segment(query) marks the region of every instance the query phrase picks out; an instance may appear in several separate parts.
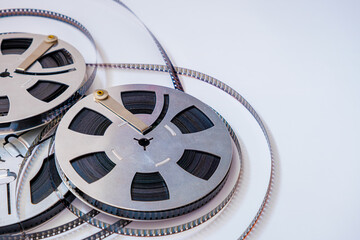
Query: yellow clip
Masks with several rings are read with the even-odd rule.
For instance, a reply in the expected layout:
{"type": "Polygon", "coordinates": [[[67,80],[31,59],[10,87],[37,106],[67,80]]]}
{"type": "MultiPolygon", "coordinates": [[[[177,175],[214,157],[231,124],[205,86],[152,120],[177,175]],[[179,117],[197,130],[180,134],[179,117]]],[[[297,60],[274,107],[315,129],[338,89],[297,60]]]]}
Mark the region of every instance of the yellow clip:
{"type": "Polygon", "coordinates": [[[141,133],[142,133],[150,127],[147,125],[124,107],[124,106],[111,97],[106,90],[103,90],[99,89],[101,90],[97,90],[93,93],[94,97],[94,100],[102,105],[126,122],[135,129],[141,133]]]}
{"type": "Polygon", "coordinates": [[[55,35],[48,35],[44,41],[24,60],[16,69],[16,71],[24,72],[25,71],[39,58],[45,53],[54,45],[57,43],[58,39],[55,35]]]}

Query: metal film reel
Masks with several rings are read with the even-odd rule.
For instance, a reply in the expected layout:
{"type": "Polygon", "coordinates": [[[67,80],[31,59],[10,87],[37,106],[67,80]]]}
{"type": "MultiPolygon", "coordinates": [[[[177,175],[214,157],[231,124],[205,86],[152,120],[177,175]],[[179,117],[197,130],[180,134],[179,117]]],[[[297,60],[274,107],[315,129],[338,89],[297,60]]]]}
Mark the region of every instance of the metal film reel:
{"type": "Polygon", "coordinates": [[[60,175],[73,193],[87,204],[105,213],[123,218],[139,220],[148,220],[163,219],[183,215],[200,207],[213,198],[221,189],[226,181],[232,160],[232,148],[231,139],[225,125],[215,112],[208,106],[191,96],[179,91],[154,85],[123,85],[108,89],[108,96],[117,104],[130,112],[130,118],[138,119],[149,126],[143,133],[118,117],[114,110],[95,101],[93,96],[88,96],[73,106],[60,122],[55,139],[55,151],[56,161],[60,175]]]}
{"type": "Polygon", "coordinates": [[[24,159],[24,156],[34,138],[39,134],[40,129],[17,135],[12,134],[1,139],[0,155],[1,159],[0,166],[0,196],[1,200],[0,211],[0,234],[18,233],[24,230],[32,228],[48,220],[65,208],[61,203],[53,191],[52,182],[53,181],[57,184],[58,190],[64,194],[70,202],[74,195],[66,194],[68,191],[62,182],[56,170],[55,164],[54,155],[48,156],[49,139],[38,147],[35,153],[37,161],[30,162],[32,158],[28,159],[27,164],[32,163],[32,168],[26,172],[26,178],[23,182],[21,191],[22,199],[20,203],[22,212],[20,214],[17,207],[16,184],[17,180],[24,178],[25,172],[19,172],[20,165],[24,159]],[[48,175],[51,174],[53,180],[48,175]]]}
{"type": "Polygon", "coordinates": [[[42,49],[49,38],[57,38],[51,35],[47,36],[27,33],[10,33],[0,35],[0,81],[1,85],[0,92],[0,135],[31,129],[46,123],[58,115],[65,108],[70,104],[71,99],[74,94],[82,85],[85,80],[85,74],[86,68],[84,60],[80,53],[73,47],[64,41],[59,40],[47,50],[42,49]],[[24,69],[21,67],[27,62],[29,66],[24,69]],[[41,55],[37,58],[31,59],[32,55],[41,55]]]}

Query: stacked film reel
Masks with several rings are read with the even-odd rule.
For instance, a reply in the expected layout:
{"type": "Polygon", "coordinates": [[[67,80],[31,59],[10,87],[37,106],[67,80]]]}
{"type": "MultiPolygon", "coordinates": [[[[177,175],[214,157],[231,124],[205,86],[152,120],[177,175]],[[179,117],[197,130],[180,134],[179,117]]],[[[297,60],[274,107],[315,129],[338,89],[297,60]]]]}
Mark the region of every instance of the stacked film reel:
{"type": "MultiPolygon", "coordinates": [[[[194,228],[213,218],[229,203],[239,183],[242,168],[240,146],[234,131],[222,116],[209,106],[192,96],[184,93],[177,75],[187,75],[215,86],[237,99],[255,118],[268,141],[267,131],[253,108],[233,89],[213,78],[193,71],[174,67],[158,41],[150,32],[164,58],[166,66],[131,64],[86,64],[80,53],[72,46],[53,35],[43,35],[27,33],[8,33],[0,35],[0,72],[0,190],[1,202],[0,213],[0,239],[39,239],[59,237],[73,239],[115,239],[117,235],[142,237],[167,236],[194,228]],[[169,73],[175,89],[149,84],[121,85],[89,92],[83,97],[93,78],[85,73],[89,69],[95,72],[93,67],[147,70],[169,73]]],[[[47,11],[23,9],[14,12],[26,15],[38,15],[53,18],[70,24],[81,30],[94,45],[91,35],[80,23],[63,15],[47,11]]],[[[260,209],[239,239],[245,239],[256,224],[267,203],[272,179],[272,172],[270,182],[260,209]]],[[[127,7],[119,1],[114,1],[121,5],[127,7]]],[[[5,15],[12,11],[3,11],[5,15]]]]}
{"type": "Polygon", "coordinates": [[[73,47],[67,43],[61,40],[57,40],[55,45],[50,48],[52,49],[34,60],[26,70],[21,69],[21,65],[33,56],[39,52],[46,42],[51,36],[47,36],[34,34],[10,33],[0,35],[1,47],[0,59],[2,70],[1,76],[0,103],[0,134],[7,134],[31,129],[47,123],[57,116],[62,110],[70,105],[76,92],[82,85],[86,79],[85,73],[86,69],[84,60],[80,53],[73,47]]]}

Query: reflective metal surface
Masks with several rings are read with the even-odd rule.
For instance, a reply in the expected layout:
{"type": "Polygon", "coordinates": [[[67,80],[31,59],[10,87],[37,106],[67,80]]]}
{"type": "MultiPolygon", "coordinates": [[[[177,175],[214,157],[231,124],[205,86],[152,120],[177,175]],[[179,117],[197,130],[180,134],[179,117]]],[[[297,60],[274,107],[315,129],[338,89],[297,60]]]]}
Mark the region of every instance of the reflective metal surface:
{"type": "Polygon", "coordinates": [[[55,152],[57,161],[61,170],[74,186],[92,198],[113,206],[123,209],[139,211],[159,211],[178,208],[199,200],[210,193],[223,181],[227,174],[232,160],[232,149],[230,137],[224,123],[211,108],[193,97],[179,91],[163,87],[151,85],[124,85],[108,89],[109,95],[121,103],[121,92],[132,91],[154,91],[156,95],[156,104],[152,114],[136,114],[136,116],[147,124],[152,125],[161,114],[164,104],[164,95],[169,95],[169,105],[168,110],[160,123],[151,131],[145,135],[139,133],[110,111],[94,101],[93,96],[88,96],[80,102],[72,107],[62,120],[56,134],[55,152]],[[161,174],[169,190],[170,199],[161,201],[133,201],[131,195],[131,185],[136,173],[151,173],[156,172],[161,174]],[[102,178],[90,184],[84,180],[72,166],[71,161],[80,156],[104,151],[116,166],[102,178]],[[180,167],[177,163],[182,156],[185,149],[195,150],[213,154],[221,158],[218,166],[212,176],[207,181],[191,174],[180,167]],[[69,126],[74,118],[84,107],[95,111],[107,117],[112,123],[106,130],[103,136],[88,135],[70,130],[69,126]],[[211,120],[214,126],[199,132],[187,134],[183,134],[171,121],[178,113],[194,105],[211,120]],[[153,138],[145,149],[136,139],[153,138]]]}

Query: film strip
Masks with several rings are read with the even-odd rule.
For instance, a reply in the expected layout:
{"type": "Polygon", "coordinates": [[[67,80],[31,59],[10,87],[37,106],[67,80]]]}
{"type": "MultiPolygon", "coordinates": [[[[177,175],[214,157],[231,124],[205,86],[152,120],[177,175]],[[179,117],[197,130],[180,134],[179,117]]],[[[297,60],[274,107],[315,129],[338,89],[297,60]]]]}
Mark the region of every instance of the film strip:
{"type": "MultiPolygon", "coordinates": [[[[39,182],[51,179],[47,184],[51,185],[53,189],[52,193],[56,194],[62,200],[62,204],[78,217],[74,220],[52,229],[45,231],[14,235],[6,235],[0,236],[6,239],[21,239],[25,236],[31,239],[40,239],[56,235],[77,227],[86,222],[103,229],[99,232],[87,238],[90,239],[101,239],[115,233],[133,236],[161,236],[181,232],[193,228],[210,219],[218,213],[230,200],[238,184],[239,178],[238,178],[226,197],[215,207],[209,212],[189,222],[184,223],[164,228],[156,228],[152,229],[127,227],[129,220],[105,221],[101,218],[97,218],[99,212],[95,210],[86,211],[82,210],[83,206],[78,206],[69,198],[65,197],[66,193],[57,190],[59,181],[55,174],[48,175],[51,171],[43,171],[48,173],[44,175],[39,174],[37,178],[39,182]]],[[[177,76],[182,75],[188,76],[205,82],[217,87],[233,97],[243,105],[255,118],[263,132],[269,147],[271,160],[271,176],[266,194],[257,214],[249,226],[239,239],[245,239],[252,230],[258,221],[269,200],[274,174],[274,160],[270,138],[265,126],[256,112],[246,100],[234,90],[220,81],[209,76],[192,70],[174,67],[164,50],[153,34],[149,31],[159,49],[167,65],[136,64],[87,64],[88,69],[93,70],[91,76],[95,76],[97,67],[156,71],[169,73],[176,89],[183,90],[180,82],[177,76]]],[[[164,190],[164,182],[157,174],[148,175],[139,173],[132,178],[134,187],[132,191],[134,194],[134,199],[143,199],[152,198],[159,195],[153,192],[161,192],[160,197],[166,198],[166,190],[164,190]],[[142,182],[154,182],[157,187],[152,186],[152,194],[144,196],[144,190],[150,186],[144,186],[142,182]]],[[[48,127],[35,141],[27,154],[26,159],[21,167],[23,172],[28,172],[35,167],[31,163],[31,158],[33,162],[39,162],[39,152],[44,145],[49,145],[45,148],[52,149],[52,144],[49,137],[52,134],[48,127]]],[[[1,12],[2,16],[27,15],[54,17],[75,26],[83,32],[85,28],[80,24],[71,18],[55,13],[43,10],[25,9],[18,10],[6,10],[1,12]]],[[[144,95],[144,89],[140,95],[145,99],[145,103],[140,101],[140,109],[138,106],[139,95],[128,96],[127,100],[122,100],[124,106],[128,105],[130,110],[143,114],[151,108],[151,97],[144,95]]],[[[194,127],[192,121],[187,125],[184,120],[189,118],[189,116],[196,116],[198,112],[192,108],[190,112],[186,112],[174,119],[180,132],[192,131],[200,126],[194,127]]],[[[210,170],[202,175],[193,171],[188,168],[189,157],[184,157],[182,162],[180,157],[178,165],[186,171],[206,178],[210,170]]],[[[49,166],[54,163],[59,164],[56,161],[52,162],[51,158],[53,150],[48,150],[45,158],[42,159],[42,164],[40,169],[45,169],[45,165],[49,166]]],[[[103,160],[103,156],[96,155],[86,160],[92,162],[97,161],[106,168],[111,168],[112,164],[103,160]]],[[[228,123],[220,116],[223,120],[240,154],[240,146],[235,134],[228,123]]],[[[69,189],[74,189],[73,181],[69,182],[65,173],[60,171],[60,176],[69,189]]],[[[52,122],[49,126],[56,125],[62,116],[64,111],[57,109],[59,113],[51,118],[52,122]]],[[[149,145],[150,137],[144,140],[140,139],[136,140],[138,145],[145,150],[149,145]]],[[[19,207],[23,206],[22,200],[25,189],[19,187],[17,203],[19,207]]],[[[137,217],[133,215],[125,217],[127,219],[147,220],[146,214],[142,213],[138,213],[137,217]]],[[[74,129],[81,131],[87,131],[82,129],[82,120],[81,118],[74,122],[74,129]]],[[[44,199],[44,195],[35,193],[43,192],[34,186],[34,199],[44,199]]],[[[19,186],[24,186],[26,181],[30,175],[24,174],[18,182],[19,186]]],[[[7,101],[0,98],[4,102],[0,102],[0,110],[5,113],[7,108],[7,101]]],[[[91,179],[91,173],[86,173],[81,177],[90,181],[97,181],[98,179],[91,179]]],[[[101,211],[106,212],[106,207],[93,204],[89,204],[101,211]]],[[[34,87],[33,94],[38,97],[42,92],[34,87]]],[[[101,133],[101,128],[95,126],[94,135],[101,133]]],[[[186,156],[193,155],[199,156],[199,152],[187,152],[186,156]]],[[[68,61],[65,54],[58,63],[63,63],[68,61]]],[[[198,122],[206,122],[206,117],[200,115],[198,122]]],[[[81,164],[77,164],[78,172],[86,172],[85,169],[81,169],[81,164]]],[[[190,204],[189,212],[196,209],[195,204],[190,204]]],[[[169,211],[162,218],[173,217],[179,213],[167,215],[169,211]]],[[[209,158],[209,155],[201,155],[197,158],[209,158]]],[[[198,206],[204,204],[208,201],[198,202],[198,206]]],[[[126,7],[130,11],[124,4],[119,1],[114,1],[126,7]]],[[[212,157],[212,161],[216,163],[216,158],[212,157]]],[[[22,223],[22,230],[27,229],[22,223]]],[[[82,93],[86,88],[80,87],[82,93]]],[[[18,208],[21,217],[22,210],[18,208]]],[[[3,75],[8,75],[6,70],[3,75]]],[[[159,116],[161,116],[161,110],[159,110],[159,116]]],[[[162,106],[166,105],[164,100],[162,106]]],[[[104,125],[103,120],[100,125],[104,125]]],[[[62,169],[60,165],[57,169],[62,169]]],[[[150,218],[154,217],[150,213],[150,218]]],[[[18,44],[24,44],[24,41],[18,44]]],[[[78,160],[79,163],[84,160],[78,160]]],[[[154,212],[159,211],[156,208],[154,212]]],[[[95,115],[95,119],[99,120],[95,115]]],[[[204,127],[207,123],[203,123],[204,127]]],[[[124,215],[120,215],[123,219],[124,215]]],[[[149,29],[144,25],[147,30],[149,29]]]]}

